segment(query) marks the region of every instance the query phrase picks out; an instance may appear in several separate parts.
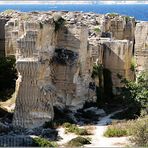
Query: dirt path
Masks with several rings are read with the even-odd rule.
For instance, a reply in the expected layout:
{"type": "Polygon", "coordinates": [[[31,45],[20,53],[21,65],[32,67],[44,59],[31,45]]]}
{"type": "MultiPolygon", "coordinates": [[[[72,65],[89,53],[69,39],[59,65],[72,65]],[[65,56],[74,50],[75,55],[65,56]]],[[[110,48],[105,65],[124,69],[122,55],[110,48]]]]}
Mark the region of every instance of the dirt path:
{"type": "Polygon", "coordinates": [[[93,143],[89,145],[84,146],[87,147],[124,147],[128,145],[128,142],[127,137],[121,137],[107,138],[103,136],[103,135],[107,128],[107,125],[111,123],[112,121],[111,116],[115,115],[115,114],[120,112],[123,110],[119,110],[119,111],[114,112],[104,117],[99,121],[98,121],[97,125],[93,125],[95,126],[95,131],[94,135],[91,136],[92,140],[91,142],[93,143]]]}
{"type": "MultiPolygon", "coordinates": [[[[90,145],[85,145],[85,147],[124,147],[128,145],[128,142],[127,137],[121,137],[107,138],[103,136],[104,133],[107,128],[108,124],[110,124],[112,121],[111,116],[115,115],[115,114],[120,112],[123,110],[119,110],[119,111],[114,112],[104,117],[99,121],[98,122],[97,124],[92,126],[94,129],[94,134],[90,136],[89,136],[92,140],[90,145]]],[[[72,139],[76,137],[77,137],[77,135],[70,133],[65,134],[65,132],[64,127],[63,129],[62,127],[58,129],[59,133],[59,136],[63,138],[57,143],[60,145],[60,146],[65,144],[72,139]]]]}
{"type": "Polygon", "coordinates": [[[65,133],[65,129],[63,127],[59,127],[61,128],[58,128],[58,133],[61,138],[62,139],[57,142],[59,146],[60,145],[61,146],[65,144],[72,139],[77,137],[78,136],[72,133],[65,133]]]}

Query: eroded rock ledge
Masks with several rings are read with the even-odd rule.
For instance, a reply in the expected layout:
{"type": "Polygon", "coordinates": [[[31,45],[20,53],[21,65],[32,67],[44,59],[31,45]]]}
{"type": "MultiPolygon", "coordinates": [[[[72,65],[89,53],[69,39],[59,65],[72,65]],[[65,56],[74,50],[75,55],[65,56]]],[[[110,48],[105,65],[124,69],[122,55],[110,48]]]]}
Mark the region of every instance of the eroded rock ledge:
{"type": "Polygon", "coordinates": [[[117,93],[117,89],[121,87],[120,81],[117,77],[118,73],[129,79],[134,79],[134,74],[131,70],[131,61],[134,55],[137,60],[137,72],[148,69],[148,22],[136,22],[134,18],[126,16],[121,16],[117,14],[109,14],[103,15],[91,13],[69,12],[34,12],[26,13],[11,11],[13,12],[3,12],[0,16],[0,27],[6,30],[0,35],[0,44],[4,46],[0,50],[1,54],[5,52],[6,56],[15,55],[17,68],[19,75],[19,80],[16,82],[19,83],[19,90],[16,99],[16,105],[13,122],[13,126],[18,126],[26,128],[33,128],[41,125],[46,121],[51,121],[54,117],[53,105],[62,108],[68,107],[72,109],[76,109],[81,108],[86,101],[96,101],[96,95],[94,85],[99,86],[99,78],[91,79],[92,71],[95,64],[103,66],[104,72],[102,75],[103,84],[101,84],[106,94],[117,93]]]}

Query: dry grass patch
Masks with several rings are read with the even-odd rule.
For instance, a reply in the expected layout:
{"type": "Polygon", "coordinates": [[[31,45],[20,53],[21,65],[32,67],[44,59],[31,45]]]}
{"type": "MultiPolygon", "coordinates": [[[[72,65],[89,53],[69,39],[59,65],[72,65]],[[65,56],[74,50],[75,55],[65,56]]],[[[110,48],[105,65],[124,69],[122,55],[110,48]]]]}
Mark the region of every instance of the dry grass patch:
{"type": "Polygon", "coordinates": [[[90,133],[86,130],[88,129],[78,127],[76,124],[66,123],[64,123],[63,125],[65,128],[66,133],[67,132],[74,133],[77,135],[90,135],[90,133]]]}
{"type": "Polygon", "coordinates": [[[111,125],[109,125],[107,130],[105,131],[104,136],[107,137],[116,137],[129,136],[133,133],[132,132],[131,130],[133,125],[133,121],[131,121],[133,120],[121,123],[114,123],[111,125]]]}
{"type": "Polygon", "coordinates": [[[121,123],[113,123],[113,124],[108,126],[108,128],[104,134],[104,136],[109,137],[117,137],[126,136],[130,136],[129,140],[135,145],[137,146],[148,147],[148,115],[142,118],[139,117],[139,118],[135,120],[131,120],[121,123]]]}
{"type": "Polygon", "coordinates": [[[131,136],[130,141],[134,143],[135,145],[144,147],[148,147],[148,115],[144,118],[140,118],[137,120],[136,121],[131,130],[132,132],[132,138],[131,136]]]}

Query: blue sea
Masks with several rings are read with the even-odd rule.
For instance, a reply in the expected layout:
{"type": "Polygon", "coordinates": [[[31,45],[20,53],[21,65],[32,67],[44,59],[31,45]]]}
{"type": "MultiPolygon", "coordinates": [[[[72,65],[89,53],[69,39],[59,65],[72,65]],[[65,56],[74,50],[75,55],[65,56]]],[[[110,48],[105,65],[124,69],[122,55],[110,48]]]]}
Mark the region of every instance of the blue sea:
{"type": "Polygon", "coordinates": [[[123,15],[127,15],[135,17],[137,20],[148,21],[148,4],[124,4],[126,5],[120,4],[116,5],[100,4],[79,4],[81,5],[73,4],[60,5],[54,4],[56,5],[44,4],[28,4],[22,5],[22,4],[20,5],[0,5],[0,11],[3,11],[8,9],[12,9],[21,11],[25,12],[34,11],[41,11],[58,10],[76,11],[89,12],[94,12],[99,14],[112,13],[118,13],[123,15]]]}

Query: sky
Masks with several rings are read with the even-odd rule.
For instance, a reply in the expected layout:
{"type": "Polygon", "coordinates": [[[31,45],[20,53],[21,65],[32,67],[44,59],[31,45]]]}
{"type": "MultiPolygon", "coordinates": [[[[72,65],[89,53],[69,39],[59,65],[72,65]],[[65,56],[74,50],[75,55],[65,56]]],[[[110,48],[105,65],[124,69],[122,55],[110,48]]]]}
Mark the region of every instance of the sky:
{"type": "Polygon", "coordinates": [[[67,0],[61,1],[63,0],[42,0],[38,1],[36,0],[22,0],[24,1],[18,0],[0,0],[0,4],[90,4],[94,3],[107,4],[148,4],[148,1],[146,0],[136,0],[138,1],[132,0],[97,0],[99,1],[95,0],[82,0],[84,1],[80,0],[81,1],[77,0],[67,0]]]}

